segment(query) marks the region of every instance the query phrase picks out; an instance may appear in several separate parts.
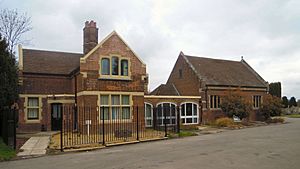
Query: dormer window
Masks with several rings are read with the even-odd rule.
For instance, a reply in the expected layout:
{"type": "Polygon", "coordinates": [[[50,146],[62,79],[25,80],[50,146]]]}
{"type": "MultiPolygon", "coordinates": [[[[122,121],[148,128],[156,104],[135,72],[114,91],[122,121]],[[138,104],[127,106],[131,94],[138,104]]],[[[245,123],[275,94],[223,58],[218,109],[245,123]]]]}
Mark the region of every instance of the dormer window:
{"type": "Polygon", "coordinates": [[[120,79],[129,80],[130,78],[130,60],[127,58],[122,57],[114,55],[111,56],[103,57],[100,58],[100,69],[99,74],[100,74],[99,78],[108,79],[120,79]]]}

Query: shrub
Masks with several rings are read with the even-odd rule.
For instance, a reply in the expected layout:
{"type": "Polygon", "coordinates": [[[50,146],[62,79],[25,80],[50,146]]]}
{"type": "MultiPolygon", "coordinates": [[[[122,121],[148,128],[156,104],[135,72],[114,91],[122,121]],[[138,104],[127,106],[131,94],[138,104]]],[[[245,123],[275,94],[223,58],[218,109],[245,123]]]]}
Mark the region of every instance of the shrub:
{"type": "Polygon", "coordinates": [[[265,119],[265,120],[269,120],[271,117],[276,116],[280,116],[282,112],[282,108],[283,106],[281,101],[280,98],[275,97],[270,95],[266,95],[262,104],[259,111],[261,112],[265,119]]]}
{"type": "Polygon", "coordinates": [[[238,116],[241,120],[248,117],[250,112],[251,112],[251,104],[248,99],[247,101],[245,98],[247,97],[239,90],[230,91],[232,90],[225,92],[225,96],[222,99],[220,106],[222,110],[222,111],[226,113],[228,117],[238,116]]]}
{"type": "Polygon", "coordinates": [[[225,118],[221,118],[217,119],[215,123],[217,125],[215,126],[222,127],[229,127],[233,125],[234,125],[234,123],[233,119],[226,117],[225,118]]]}

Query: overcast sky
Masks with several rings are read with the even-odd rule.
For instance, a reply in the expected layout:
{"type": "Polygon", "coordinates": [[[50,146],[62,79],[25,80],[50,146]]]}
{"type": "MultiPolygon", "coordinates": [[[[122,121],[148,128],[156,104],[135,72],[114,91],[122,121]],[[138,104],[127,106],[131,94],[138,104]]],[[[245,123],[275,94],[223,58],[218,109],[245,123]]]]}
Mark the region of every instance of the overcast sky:
{"type": "Polygon", "coordinates": [[[129,45],[142,59],[147,65],[147,71],[150,77],[150,89],[152,90],[160,84],[166,82],[180,51],[188,55],[204,56],[208,57],[235,60],[239,61],[242,56],[267,82],[282,82],[283,94],[289,97],[294,96],[298,99],[300,98],[300,0],[185,0],[158,0],[154,1],[146,0],[119,1],[109,0],[53,0],[49,1],[41,0],[0,0],[0,8],[17,9],[21,12],[26,12],[31,17],[33,30],[24,37],[31,40],[31,44],[24,45],[28,48],[76,52],[82,52],[82,29],[86,20],[95,20],[99,29],[99,41],[115,29],[129,45]]]}

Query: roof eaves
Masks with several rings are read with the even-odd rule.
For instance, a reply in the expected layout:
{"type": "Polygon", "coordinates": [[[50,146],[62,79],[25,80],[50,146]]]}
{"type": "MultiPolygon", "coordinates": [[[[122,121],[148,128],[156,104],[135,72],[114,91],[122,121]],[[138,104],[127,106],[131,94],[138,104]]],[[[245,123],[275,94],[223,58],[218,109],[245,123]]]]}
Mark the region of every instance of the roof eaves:
{"type": "Polygon", "coordinates": [[[188,59],[183,53],[182,51],[180,54],[188,64],[190,67],[192,69],[199,79],[200,80],[202,80],[203,79],[199,73],[197,71],[190,61],[188,59]]]}
{"type": "Polygon", "coordinates": [[[172,83],[172,85],[176,92],[179,97],[180,95],[180,94],[175,85],[172,83]]]}
{"type": "Polygon", "coordinates": [[[81,59],[80,57],[80,62],[83,63],[85,63],[87,58],[93,53],[100,47],[110,38],[114,35],[117,35],[121,40],[128,48],[138,59],[141,62],[144,67],[146,67],[146,65],[142,60],[130,47],[122,38],[115,30],[113,31],[107,36],[97,45],[90,51],[84,56],[81,59]]]}
{"type": "Polygon", "coordinates": [[[245,66],[246,66],[247,69],[251,71],[260,82],[262,82],[262,84],[264,84],[267,88],[268,86],[268,82],[265,81],[252,67],[243,59],[242,58],[241,63],[245,66]]]}

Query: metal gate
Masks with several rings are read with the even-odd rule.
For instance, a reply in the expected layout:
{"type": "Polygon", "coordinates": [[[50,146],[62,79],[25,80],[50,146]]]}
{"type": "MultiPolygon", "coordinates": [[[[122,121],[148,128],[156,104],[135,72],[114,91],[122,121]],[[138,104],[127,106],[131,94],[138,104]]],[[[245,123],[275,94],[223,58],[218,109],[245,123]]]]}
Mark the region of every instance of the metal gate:
{"type": "Polygon", "coordinates": [[[61,122],[60,143],[61,152],[65,149],[97,145],[101,144],[105,146],[111,144],[158,139],[166,138],[170,133],[179,131],[179,113],[175,118],[176,123],[169,124],[170,118],[167,113],[162,114],[157,108],[153,108],[153,117],[151,125],[152,126],[146,125],[146,121],[144,109],[144,106],[137,106],[124,109],[120,108],[113,109],[112,107],[98,107],[86,106],[82,107],[68,106],[63,106],[61,122]]]}

